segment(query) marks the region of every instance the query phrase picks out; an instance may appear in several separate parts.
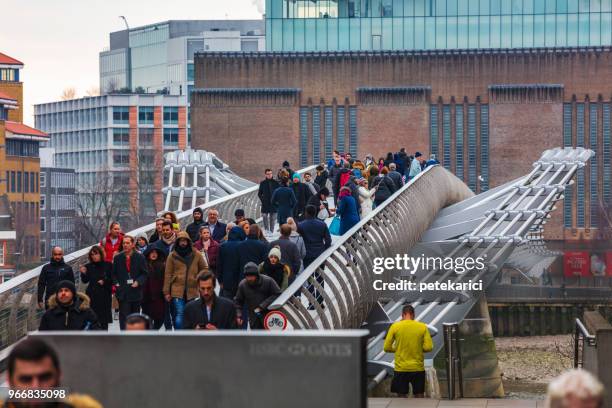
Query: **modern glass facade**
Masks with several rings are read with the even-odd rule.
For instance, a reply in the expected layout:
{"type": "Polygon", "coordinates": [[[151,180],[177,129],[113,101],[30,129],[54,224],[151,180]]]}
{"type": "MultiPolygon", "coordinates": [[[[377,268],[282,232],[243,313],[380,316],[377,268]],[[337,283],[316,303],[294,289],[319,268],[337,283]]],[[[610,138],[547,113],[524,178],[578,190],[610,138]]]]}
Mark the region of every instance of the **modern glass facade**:
{"type": "Polygon", "coordinates": [[[314,51],[448,49],[563,47],[612,45],[612,0],[266,0],[266,50],[271,51],[314,51]]]}

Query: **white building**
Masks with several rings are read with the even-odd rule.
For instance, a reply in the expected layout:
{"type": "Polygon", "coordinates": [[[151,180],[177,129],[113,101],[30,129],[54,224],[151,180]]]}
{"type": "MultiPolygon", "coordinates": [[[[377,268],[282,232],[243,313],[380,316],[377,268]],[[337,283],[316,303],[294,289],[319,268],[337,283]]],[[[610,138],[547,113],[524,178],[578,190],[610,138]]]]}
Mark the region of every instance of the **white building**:
{"type": "Polygon", "coordinates": [[[103,94],[110,93],[115,90],[137,90],[148,93],[165,92],[175,95],[188,95],[194,83],[194,72],[193,57],[195,52],[208,51],[263,51],[265,47],[264,20],[171,20],[164,22],[110,33],[110,48],[100,53],[100,89],[103,94]]]}

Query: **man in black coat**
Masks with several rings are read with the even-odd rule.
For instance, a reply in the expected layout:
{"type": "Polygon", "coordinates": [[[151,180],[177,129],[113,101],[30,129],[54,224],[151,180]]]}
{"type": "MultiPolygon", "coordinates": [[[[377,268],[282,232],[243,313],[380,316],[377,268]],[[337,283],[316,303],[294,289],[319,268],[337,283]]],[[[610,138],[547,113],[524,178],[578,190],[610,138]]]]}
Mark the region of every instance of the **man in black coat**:
{"type": "Polygon", "coordinates": [[[114,258],[113,263],[112,276],[113,282],[117,287],[115,295],[119,303],[119,318],[121,331],[125,329],[125,320],[128,315],[140,312],[140,307],[143,297],[143,288],[147,278],[146,260],[143,255],[134,250],[135,242],[134,238],[126,234],[123,238],[123,251],[117,254],[114,258]]]}
{"type": "Polygon", "coordinates": [[[328,248],[331,246],[332,240],[327,225],[322,221],[316,218],[317,210],[314,206],[306,206],[306,220],[298,224],[297,231],[303,238],[306,249],[306,255],[304,259],[304,266],[305,268],[311,263],[328,248]]]}
{"type": "Polygon", "coordinates": [[[237,315],[237,322],[240,327],[243,322],[243,309],[245,306],[248,311],[249,319],[249,325],[251,329],[264,329],[263,320],[268,310],[268,306],[281,294],[281,290],[275,281],[270,277],[259,273],[258,266],[252,262],[248,262],[244,268],[244,274],[245,278],[240,282],[234,301],[237,315]]]}
{"type": "Polygon", "coordinates": [[[219,249],[219,253],[217,261],[217,275],[221,288],[220,295],[230,299],[234,298],[239,283],[242,278],[240,266],[240,245],[246,237],[242,228],[237,226],[232,228],[228,235],[228,240],[222,244],[219,249]]]}
{"type": "MultiPolygon", "coordinates": [[[[207,222],[203,224],[209,227],[212,239],[220,243],[222,242],[226,234],[227,225],[219,220],[219,212],[214,208],[210,208],[207,213],[207,222]]],[[[198,240],[197,239],[192,241],[194,242],[198,240]]]]}
{"type": "Polygon", "coordinates": [[[72,267],[70,265],[66,264],[63,258],[64,253],[62,247],[54,247],[52,250],[51,258],[50,262],[43,267],[38,279],[38,307],[48,309],[47,300],[55,293],[57,284],[61,281],[67,280],[73,282],[75,281],[72,267]]]}
{"type": "Polygon", "coordinates": [[[291,188],[295,196],[296,200],[296,204],[293,209],[293,217],[296,221],[304,219],[304,214],[305,208],[310,197],[312,195],[309,188],[305,184],[300,181],[300,177],[298,173],[293,173],[291,188]]]}
{"type": "Polygon", "coordinates": [[[265,178],[259,185],[258,196],[261,202],[261,212],[263,219],[264,229],[271,234],[274,230],[275,224],[276,210],[272,202],[272,193],[280,186],[278,182],[273,179],[273,174],[271,169],[265,169],[265,178]]]}
{"type": "Polygon", "coordinates": [[[397,171],[397,167],[395,163],[391,163],[389,166],[389,170],[390,170],[386,177],[390,178],[393,181],[395,188],[396,191],[400,189],[404,184],[404,182],[403,177],[401,173],[397,171]]]}
{"type": "Polygon", "coordinates": [[[258,265],[267,258],[269,250],[269,245],[259,239],[259,226],[255,224],[250,226],[249,234],[246,239],[239,244],[238,248],[240,264],[240,270],[243,270],[244,266],[249,262],[253,262],[258,265]]]}
{"type": "MultiPolygon", "coordinates": [[[[297,230],[304,240],[306,251],[306,255],[303,262],[305,269],[332,244],[331,236],[326,223],[316,218],[317,208],[310,205],[306,207],[306,220],[298,224],[297,230]]],[[[309,285],[308,289],[316,297],[318,302],[322,305],[323,299],[319,292],[315,290],[313,285],[309,285]]],[[[321,274],[315,273],[314,278],[324,287],[324,280],[321,274]]],[[[310,308],[314,307],[311,304],[310,308]]]]}
{"type": "Polygon", "coordinates": [[[201,330],[232,329],[237,329],[236,314],[233,302],[229,299],[216,296],[215,291],[216,280],[214,275],[210,272],[203,272],[198,277],[198,288],[200,297],[189,302],[185,307],[182,328],[188,330],[192,329],[201,330]]]}
{"type": "Polygon", "coordinates": [[[200,227],[205,224],[203,217],[203,210],[197,206],[192,213],[194,221],[186,227],[186,231],[189,235],[192,241],[192,242],[196,242],[199,238],[199,233],[200,227]]]}
{"type": "Polygon", "coordinates": [[[49,308],[41,318],[39,329],[41,331],[88,330],[95,330],[99,329],[97,317],[90,307],[90,300],[88,296],[83,293],[77,293],[75,285],[72,281],[65,280],[60,282],[56,286],[56,292],[48,299],[49,308]]]}

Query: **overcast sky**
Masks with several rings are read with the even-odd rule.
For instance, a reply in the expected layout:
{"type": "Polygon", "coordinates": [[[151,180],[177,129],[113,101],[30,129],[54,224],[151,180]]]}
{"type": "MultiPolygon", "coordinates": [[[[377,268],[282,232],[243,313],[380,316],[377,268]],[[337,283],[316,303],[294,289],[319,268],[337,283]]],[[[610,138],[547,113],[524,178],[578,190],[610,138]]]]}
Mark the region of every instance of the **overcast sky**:
{"type": "Polygon", "coordinates": [[[125,24],[117,17],[123,15],[127,17],[130,27],[139,26],[172,19],[261,19],[262,1],[254,0],[19,0],[11,3],[9,8],[4,7],[2,23],[0,27],[0,51],[23,62],[25,66],[21,73],[24,84],[24,123],[34,125],[33,104],[59,100],[64,88],[75,87],[78,96],[83,96],[88,89],[99,86],[98,52],[109,45],[109,33],[123,29],[125,24]]]}

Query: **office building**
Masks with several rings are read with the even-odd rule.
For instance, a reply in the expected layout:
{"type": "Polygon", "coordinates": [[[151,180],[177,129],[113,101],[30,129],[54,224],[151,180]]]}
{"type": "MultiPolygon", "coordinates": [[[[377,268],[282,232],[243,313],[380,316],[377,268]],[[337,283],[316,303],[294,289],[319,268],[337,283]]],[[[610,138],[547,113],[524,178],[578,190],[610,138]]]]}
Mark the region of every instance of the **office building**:
{"type": "MultiPolygon", "coordinates": [[[[0,196],[5,196],[10,206],[10,213],[13,217],[12,224],[16,233],[13,247],[9,247],[3,262],[14,265],[17,270],[25,269],[39,261],[40,214],[39,209],[39,175],[40,169],[39,144],[48,141],[48,134],[23,124],[23,84],[20,80],[20,71],[23,67],[23,63],[0,52],[0,179],[0,196]]],[[[7,217],[6,213],[0,212],[0,216],[7,217]]]]}
{"type": "Polygon", "coordinates": [[[336,0],[322,1],[300,0],[266,0],[266,51],[334,51],[476,49],[563,47],[612,46],[612,2],[608,0],[336,0]]]}
{"type": "Polygon", "coordinates": [[[527,173],[543,150],[558,146],[580,146],[592,148],[597,154],[578,174],[575,186],[568,191],[562,210],[555,212],[546,229],[546,238],[576,241],[598,239],[601,207],[611,202],[611,165],[612,51],[608,48],[532,49],[488,51],[429,51],[318,53],[205,53],[196,55],[196,89],[192,98],[193,148],[213,151],[239,174],[257,181],[266,167],[278,168],[283,160],[289,160],[293,169],[319,163],[331,157],[333,148],[363,157],[370,152],[378,158],[405,146],[409,152],[435,153],[442,164],[462,179],[477,193],[527,173]]]}
{"type": "Polygon", "coordinates": [[[110,48],[100,53],[100,90],[104,94],[120,90],[138,90],[144,93],[165,92],[174,95],[188,95],[193,86],[194,67],[193,56],[195,52],[208,51],[261,51],[265,48],[264,25],[263,20],[172,20],[110,33],[110,48]]]}
{"type": "Polygon", "coordinates": [[[41,148],[40,153],[41,162],[40,181],[40,228],[41,232],[40,243],[41,260],[45,260],[50,257],[52,248],[56,246],[63,248],[65,253],[71,253],[77,249],[77,239],[80,231],[77,227],[79,221],[77,217],[76,177],[74,169],[56,167],[53,148],[41,148]]]}
{"type": "Polygon", "coordinates": [[[163,152],[186,148],[190,139],[189,115],[185,96],[154,94],[115,94],[35,105],[35,124],[52,136],[48,147],[55,149],[55,167],[72,169],[76,172],[77,210],[89,217],[104,219],[108,214],[127,221],[128,225],[140,225],[149,220],[162,208],[161,192],[163,180],[163,152]],[[113,200],[104,200],[108,194],[112,194],[113,200]],[[141,224],[139,217],[146,217],[141,224]],[[103,200],[103,209],[99,200],[103,200]]]}

